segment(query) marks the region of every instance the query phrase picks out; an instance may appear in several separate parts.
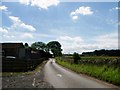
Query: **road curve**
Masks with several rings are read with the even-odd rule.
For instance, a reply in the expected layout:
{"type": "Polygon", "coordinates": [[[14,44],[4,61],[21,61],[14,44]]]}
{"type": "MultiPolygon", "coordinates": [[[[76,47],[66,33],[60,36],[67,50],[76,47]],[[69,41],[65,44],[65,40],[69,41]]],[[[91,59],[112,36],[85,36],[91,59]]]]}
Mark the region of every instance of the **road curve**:
{"type": "Polygon", "coordinates": [[[71,71],[71,70],[66,69],[61,66],[57,64],[56,64],[54,59],[50,59],[46,64],[46,66],[45,64],[43,71],[44,69],[44,80],[48,82],[54,86],[54,88],[117,88],[113,85],[109,85],[105,83],[102,83],[102,82],[98,80],[92,79],[83,75],[79,74],[76,73],[71,71]]]}

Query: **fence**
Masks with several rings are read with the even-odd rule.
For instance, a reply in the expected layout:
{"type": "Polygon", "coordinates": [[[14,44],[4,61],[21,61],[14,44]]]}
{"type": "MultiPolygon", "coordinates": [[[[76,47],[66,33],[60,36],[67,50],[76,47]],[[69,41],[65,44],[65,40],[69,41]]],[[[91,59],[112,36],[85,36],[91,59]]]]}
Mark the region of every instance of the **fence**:
{"type": "Polygon", "coordinates": [[[23,72],[31,70],[33,70],[40,64],[41,64],[44,59],[40,58],[42,59],[18,59],[8,58],[10,59],[3,58],[2,61],[2,72],[23,72]]]}

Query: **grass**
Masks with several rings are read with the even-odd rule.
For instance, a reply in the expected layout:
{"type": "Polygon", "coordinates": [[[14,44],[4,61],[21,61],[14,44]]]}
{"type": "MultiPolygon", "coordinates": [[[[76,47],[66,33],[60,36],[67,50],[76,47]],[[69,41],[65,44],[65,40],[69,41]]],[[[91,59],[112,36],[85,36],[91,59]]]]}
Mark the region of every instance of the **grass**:
{"type": "Polygon", "coordinates": [[[87,64],[71,64],[68,62],[63,61],[61,58],[57,57],[56,60],[57,63],[61,65],[74,71],[78,73],[83,73],[97,78],[103,80],[114,84],[119,86],[120,84],[120,68],[116,68],[112,66],[111,67],[109,66],[104,65],[102,66],[93,65],[87,64]]]}
{"type": "Polygon", "coordinates": [[[81,56],[81,60],[103,60],[108,59],[109,60],[120,59],[120,57],[107,56],[81,56]]]}
{"type": "MultiPolygon", "coordinates": [[[[119,59],[120,61],[120,57],[114,56],[80,56],[81,58],[81,60],[107,60],[105,59],[112,60],[119,59]]],[[[63,57],[64,59],[65,60],[73,59],[73,56],[67,56],[63,57]]]]}

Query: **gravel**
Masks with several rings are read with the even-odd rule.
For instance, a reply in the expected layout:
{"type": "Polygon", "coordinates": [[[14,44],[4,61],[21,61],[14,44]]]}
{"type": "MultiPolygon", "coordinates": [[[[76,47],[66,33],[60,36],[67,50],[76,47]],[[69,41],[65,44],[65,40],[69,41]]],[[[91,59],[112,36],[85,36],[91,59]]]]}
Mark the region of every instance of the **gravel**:
{"type": "Polygon", "coordinates": [[[49,84],[49,83],[44,81],[44,74],[43,69],[44,65],[42,65],[39,69],[34,71],[30,72],[30,74],[24,74],[12,75],[12,72],[11,75],[7,76],[2,76],[2,88],[4,89],[17,88],[21,89],[20,88],[22,89],[27,88],[25,89],[29,88],[31,89],[34,88],[53,88],[53,86],[49,84]]]}

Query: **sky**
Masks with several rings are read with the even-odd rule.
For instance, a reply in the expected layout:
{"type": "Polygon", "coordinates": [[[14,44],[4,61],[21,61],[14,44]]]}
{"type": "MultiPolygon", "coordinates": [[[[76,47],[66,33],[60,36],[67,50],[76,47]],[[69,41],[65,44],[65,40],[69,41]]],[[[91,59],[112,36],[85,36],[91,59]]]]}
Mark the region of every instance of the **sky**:
{"type": "Polygon", "coordinates": [[[59,41],[62,46],[63,52],[68,54],[76,52],[80,53],[102,49],[118,49],[118,27],[120,23],[118,20],[118,10],[120,9],[118,6],[118,2],[61,2],[58,0],[20,0],[16,2],[1,2],[0,5],[0,15],[2,16],[0,19],[0,31],[0,38],[2,43],[7,42],[20,42],[27,43],[30,45],[35,42],[43,42],[47,43],[51,41],[59,41]]]}

